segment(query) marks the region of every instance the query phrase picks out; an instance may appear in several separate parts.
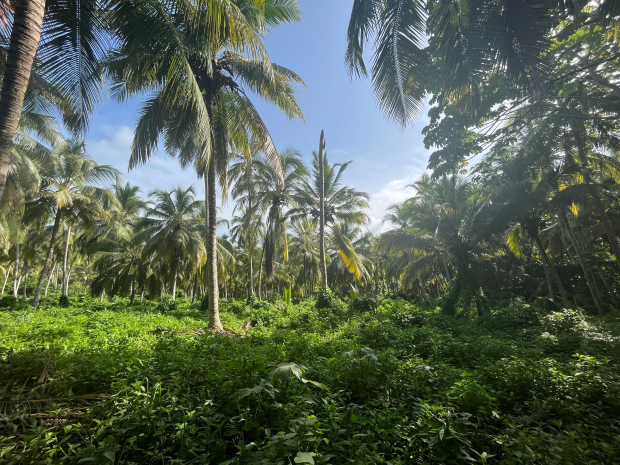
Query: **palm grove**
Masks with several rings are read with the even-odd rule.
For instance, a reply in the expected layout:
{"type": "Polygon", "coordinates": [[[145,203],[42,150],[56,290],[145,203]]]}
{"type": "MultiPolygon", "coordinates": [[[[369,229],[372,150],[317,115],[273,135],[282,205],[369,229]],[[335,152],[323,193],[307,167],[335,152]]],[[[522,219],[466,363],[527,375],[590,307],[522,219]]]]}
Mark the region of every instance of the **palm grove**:
{"type": "Polygon", "coordinates": [[[405,127],[429,104],[429,122],[423,132],[430,156],[427,174],[411,186],[412,198],[385,211],[386,234],[367,233],[369,195],[345,184],[347,164],[330,163],[323,134],[309,165],[295,148],[279,150],[249,96],[257,96],[276,106],[291,119],[304,118],[294,92],[304,81],[293,71],[271,62],[263,40],[275,27],[301,19],[299,5],[295,0],[34,0],[0,0],[0,173],[3,292],[38,304],[53,286],[67,299],[70,287],[84,286],[100,298],[160,299],[166,294],[203,300],[211,327],[221,330],[219,298],[272,298],[286,291],[299,298],[335,291],[441,298],[446,313],[470,307],[482,315],[493,296],[543,297],[564,307],[584,307],[603,314],[617,303],[620,162],[617,124],[620,100],[617,2],[554,2],[541,0],[469,1],[353,0],[345,64],[353,78],[370,78],[379,107],[389,120],[405,127]],[[138,187],[124,184],[118,170],[93,162],[83,141],[91,112],[108,97],[120,102],[142,94],[128,167],[139,170],[160,146],[184,166],[193,168],[204,183],[206,198],[198,199],[192,186],[141,193],[138,187]],[[235,203],[232,220],[218,217],[217,190],[235,203]],[[369,45],[374,50],[368,68],[363,54],[369,45]]]}

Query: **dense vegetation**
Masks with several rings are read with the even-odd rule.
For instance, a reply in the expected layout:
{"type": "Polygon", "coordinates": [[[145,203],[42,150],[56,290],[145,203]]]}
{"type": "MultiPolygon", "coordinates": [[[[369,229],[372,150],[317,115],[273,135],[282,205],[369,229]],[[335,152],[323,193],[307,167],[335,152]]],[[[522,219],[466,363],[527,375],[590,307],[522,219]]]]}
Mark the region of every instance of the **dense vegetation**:
{"type": "Polygon", "coordinates": [[[0,346],[12,348],[0,370],[11,386],[2,404],[2,458],[8,464],[84,462],[103,463],[223,463],[238,464],[331,463],[555,463],[559,464],[614,463],[620,452],[619,318],[588,318],[578,311],[550,312],[517,300],[481,318],[445,316],[430,300],[413,304],[400,299],[334,301],[329,309],[317,309],[311,300],[291,305],[282,300],[250,304],[236,300],[222,302],[222,322],[242,336],[224,337],[206,331],[207,318],[200,304],[191,304],[186,299],[130,306],[127,299],[100,302],[81,295],[71,307],[58,308],[55,296],[36,310],[18,309],[0,314],[0,346]]]}
{"type": "Polygon", "coordinates": [[[384,213],[385,234],[368,233],[370,195],[355,188],[347,170],[351,163],[330,164],[323,132],[311,157],[291,147],[280,151],[251,99],[263,98],[292,119],[304,119],[294,89],[305,82],[293,71],[271,61],[263,41],[276,27],[302,19],[298,0],[0,0],[0,270],[4,277],[0,300],[0,461],[11,463],[111,462],[116,463],[616,463],[619,455],[618,308],[620,288],[620,159],[619,2],[523,0],[353,0],[345,62],[351,77],[370,77],[378,104],[388,119],[406,127],[428,103],[429,124],[423,130],[430,171],[411,186],[411,198],[384,213]],[[202,178],[206,198],[198,199],[193,185],[145,192],[124,182],[118,169],[91,160],[84,140],[91,112],[109,96],[120,103],[142,96],[128,165],[133,170],[148,162],[159,146],[202,178]],[[217,190],[235,206],[232,219],[219,217],[217,190]],[[371,41],[375,52],[367,69],[365,49],[371,41]]]}

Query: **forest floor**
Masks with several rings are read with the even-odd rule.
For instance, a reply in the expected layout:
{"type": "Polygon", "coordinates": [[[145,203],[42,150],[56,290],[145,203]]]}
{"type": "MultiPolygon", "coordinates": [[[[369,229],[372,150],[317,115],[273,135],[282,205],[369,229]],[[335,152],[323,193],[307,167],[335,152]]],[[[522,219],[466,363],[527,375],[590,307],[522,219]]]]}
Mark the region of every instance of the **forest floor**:
{"type": "Polygon", "coordinates": [[[0,310],[0,463],[23,465],[45,463],[140,464],[377,464],[490,463],[513,464],[620,464],[620,314],[616,312],[599,319],[577,311],[551,312],[519,301],[497,306],[481,319],[466,311],[454,316],[443,315],[432,303],[415,305],[399,299],[360,300],[355,304],[335,303],[332,309],[317,310],[312,300],[288,306],[282,302],[249,305],[239,301],[222,301],[223,325],[241,334],[248,321],[253,325],[243,338],[206,332],[206,316],[199,305],[183,301],[170,309],[148,302],[130,307],[125,299],[103,303],[86,296],[73,298],[71,307],[58,308],[56,296],[36,310],[21,306],[0,310]]]}

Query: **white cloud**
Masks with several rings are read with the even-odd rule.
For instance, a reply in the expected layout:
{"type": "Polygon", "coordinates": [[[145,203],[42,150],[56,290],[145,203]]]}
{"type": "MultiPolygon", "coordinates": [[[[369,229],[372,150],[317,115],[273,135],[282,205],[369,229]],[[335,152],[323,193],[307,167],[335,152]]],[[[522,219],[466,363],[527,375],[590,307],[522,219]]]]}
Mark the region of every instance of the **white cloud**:
{"type": "Polygon", "coordinates": [[[103,128],[103,133],[108,137],[98,140],[88,140],[88,150],[92,157],[99,163],[112,165],[121,171],[127,181],[140,187],[144,197],[153,189],[170,189],[178,184],[184,187],[193,185],[199,198],[204,196],[204,189],[202,181],[198,179],[191,168],[183,170],[177,161],[159,151],[144,165],[128,172],[128,166],[131,145],[133,140],[133,129],[127,126],[112,127],[107,126],[103,128]]]}
{"type": "Polygon", "coordinates": [[[384,232],[390,228],[390,224],[382,224],[382,220],[387,208],[395,204],[401,203],[413,196],[414,192],[412,188],[407,186],[414,183],[424,171],[422,170],[415,170],[416,172],[399,179],[388,182],[382,189],[375,193],[371,194],[370,201],[371,211],[369,215],[371,219],[369,230],[376,234],[384,232]]]}

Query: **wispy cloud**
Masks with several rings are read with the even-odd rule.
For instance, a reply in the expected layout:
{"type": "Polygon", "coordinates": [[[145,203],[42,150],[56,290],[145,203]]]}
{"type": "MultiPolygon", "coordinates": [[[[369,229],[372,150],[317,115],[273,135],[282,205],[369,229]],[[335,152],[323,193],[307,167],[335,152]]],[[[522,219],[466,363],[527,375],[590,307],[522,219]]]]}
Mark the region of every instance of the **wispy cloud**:
{"type": "Polygon", "coordinates": [[[369,215],[371,219],[371,223],[369,229],[372,233],[378,234],[387,231],[391,226],[387,224],[382,224],[382,220],[387,208],[395,204],[399,204],[412,197],[414,193],[412,188],[407,186],[411,184],[423,174],[424,170],[420,169],[400,179],[394,180],[389,182],[381,188],[378,192],[371,194],[370,201],[371,211],[369,215]]]}

